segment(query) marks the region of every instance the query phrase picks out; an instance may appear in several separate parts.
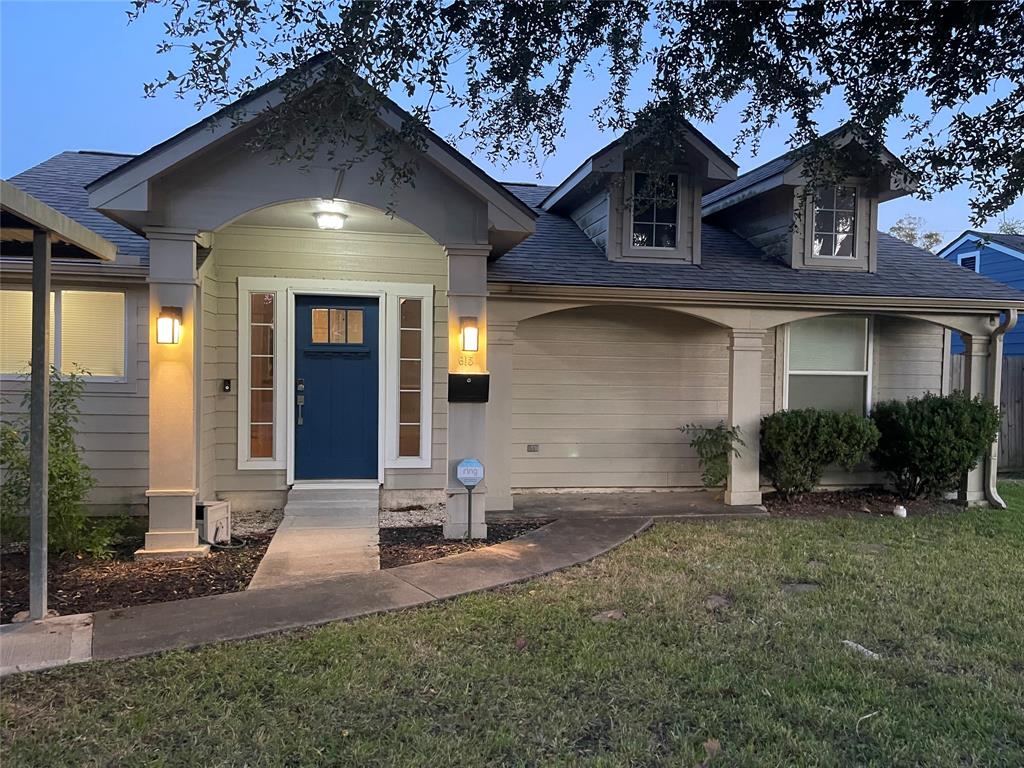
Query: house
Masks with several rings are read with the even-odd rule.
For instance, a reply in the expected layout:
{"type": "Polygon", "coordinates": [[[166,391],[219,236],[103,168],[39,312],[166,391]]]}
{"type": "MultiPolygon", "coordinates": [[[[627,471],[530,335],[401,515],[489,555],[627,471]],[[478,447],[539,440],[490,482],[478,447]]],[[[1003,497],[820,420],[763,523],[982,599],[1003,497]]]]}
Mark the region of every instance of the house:
{"type": "MultiPolygon", "coordinates": [[[[1020,290],[1024,288],[1024,235],[979,232],[968,230],[937,252],[940,257],[971,271],[1020,290]]],[[[1010,356],[1024,355],[1024,327],[1019,326],[1008,332],[1004,340],[1004,354],[1010,356]]],[[[961,354],[965,351],[963,341],[955,335],[952,342],[953,354],[961,354]]]]}
{"type": "MultiPolygon", "coordinates": [[[[968,390],[997,400],[1002,338],[1024,305],[1024,294],[877,232],[877,205],[911,191],[896,157],[885,155],[881,172],[807,195],[798,152],[738,177],[736,163],[694,129],[655,174],[635,161],[642,139],[623,138],[598,151],[557,187],[498,183],[436,136],[427,137],[415,185],[392,192],[371,182],[368,163],[338,172],[325,151],[307,167],[286,164],[246,147],[259,104],[253,99],[248,119],[219,112],[138,156],[64,152],[9,181],[118,244],[118,258],[110,264],[79,256],[54,259],[55,361],[65,371],[77,363],[90,370],[81,440],[99,481],[91,501],[106,509],[128,506],[149,511],[146,552],[185,555],[197,551],[195,501],[227,498],[236,509],[284,505],[291,488],[382,489],[382,504],[447,501],[449,536],[465,533],[467,496],[454,471],[465,457],[483,458],[487,472],[474,500],[473,535],[484,534],[482,509],[512,509],[515,488],[684,488],[700,486],[697,461],[678,427],[688,421],[739,425],[747,447],[731,461],[725,504],[747,505],[761,502],[757,435],[762,414],[786,407],[817,406],[865,412],[874,401],[942,390],[951,329],[970,339],[968,390]]],[[[3,242],[3,373],[22,371],[30,260],[11,243],[3,242]]],[[[971,501],[997,498],[990,466],[971,473],[966,493],[971,501]]],[[[401,121],[397,108],[380,119],[401,121]]]]}

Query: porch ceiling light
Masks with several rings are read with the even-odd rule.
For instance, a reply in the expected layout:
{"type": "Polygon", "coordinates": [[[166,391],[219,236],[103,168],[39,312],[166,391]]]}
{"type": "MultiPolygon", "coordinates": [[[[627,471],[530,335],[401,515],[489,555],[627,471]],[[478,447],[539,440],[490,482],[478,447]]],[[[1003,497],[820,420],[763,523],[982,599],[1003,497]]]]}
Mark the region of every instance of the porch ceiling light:
{"type": "Polygon", "coordinates": [[[328,211],[320,211],[314,214],[315,219],[319,228],[325,230],[339,230],[343,228],[346,217],[340,213],[328,211]]]}
{"type": "Polygon", "coordinates": [[[479,351],[479,337],[478,322],[476,317],[462,317],[460,320],[460,347],[463,352],[475,352],[479,351]]]}
{"type": "Polygon", "coordinates": [[[182,307],[162,307],[157,319],[156,336],[156,340],[158,344],[176,344],[180,342],[181,337],[182,315],[182,307]]]}

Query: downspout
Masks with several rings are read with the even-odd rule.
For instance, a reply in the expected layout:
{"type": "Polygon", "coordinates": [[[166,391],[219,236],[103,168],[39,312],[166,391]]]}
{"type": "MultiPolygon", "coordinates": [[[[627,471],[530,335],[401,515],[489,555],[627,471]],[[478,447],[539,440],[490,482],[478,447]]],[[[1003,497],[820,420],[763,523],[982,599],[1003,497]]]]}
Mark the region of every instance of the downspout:
{"type": "MultiPolygon", "coordinates": [[[[1017,309],[1008,309],[1002,323],[992,332],[989,354],[987,393],[988,398],[998,409],[1001,397],[1001,378],[1003,351],[1003,337],[1016,326],[1018,315],[1017,309]]],[[[986,499],[994,507],[1004,509],[1008,506],[998,493],[997,486],[998,460],[998,437],[990,446],[988,455],[985,459],[985,474],[984,491],[986,499]]]]}

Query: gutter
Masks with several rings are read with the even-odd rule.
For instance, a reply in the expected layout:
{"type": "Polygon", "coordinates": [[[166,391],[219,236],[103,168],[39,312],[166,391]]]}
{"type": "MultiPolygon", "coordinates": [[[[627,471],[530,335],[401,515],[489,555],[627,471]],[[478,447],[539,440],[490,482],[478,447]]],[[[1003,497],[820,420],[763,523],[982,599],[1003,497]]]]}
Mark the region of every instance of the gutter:
{"type": "MultiPolygon", "coordinates": [[[[988,400],[998,407],[1001,399],[1001,377],[1004,336],[1016,326],[1018,318],[1018,310],[1010,307],[1006,312],[1005,318],[992,333],[989,354],[987,391],[988,400]]],[[[1006,510],[1007,504],[1000,496],[997,489],[998,461],[998,449],[999,443],[998,438],[990,446],[988,455],[984,459],[984,492],[986,500],[994,507],[1006,510]]]]}

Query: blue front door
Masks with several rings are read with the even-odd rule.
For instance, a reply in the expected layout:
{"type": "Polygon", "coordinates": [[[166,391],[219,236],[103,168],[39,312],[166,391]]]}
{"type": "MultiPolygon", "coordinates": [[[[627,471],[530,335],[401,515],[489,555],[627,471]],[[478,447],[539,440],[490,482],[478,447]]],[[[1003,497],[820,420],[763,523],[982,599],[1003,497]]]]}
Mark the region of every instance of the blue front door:
{"type": "Polygon", "coordinates": [[[378,301],[372,298],[299,295],[295,303],[295,390],[293,400],[295,411],[295,479],[376,479],[378,475],[378,410],[379,396],[378,301]]]}

